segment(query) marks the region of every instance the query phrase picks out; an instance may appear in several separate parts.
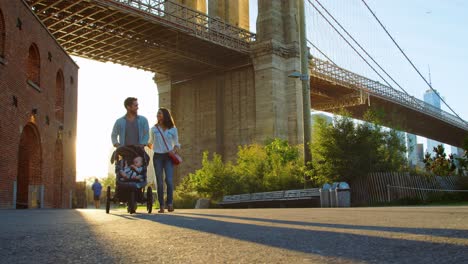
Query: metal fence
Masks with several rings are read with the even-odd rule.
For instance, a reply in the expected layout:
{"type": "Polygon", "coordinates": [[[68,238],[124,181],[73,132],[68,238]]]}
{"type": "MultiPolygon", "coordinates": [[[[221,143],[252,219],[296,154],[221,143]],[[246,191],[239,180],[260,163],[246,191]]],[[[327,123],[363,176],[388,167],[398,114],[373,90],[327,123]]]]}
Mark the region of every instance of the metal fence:
{"type": "Polygon", "coordinates": [[[439,191],[452,191],[458,189],[458,181],[462,178],[457,176],[426,176],[410,175],[410,173],[390,172],[370,173],[365,177],[359,178],[351,182],[351,196],[352,204],[356,206],[362,206],[382,204],[397,200],[406,199],[418,200],[423,201],[427,200],[437,192],[437,195],[443,195],[439,191]]]}
{"type": "MultiPolygon", "coordinates": [[[[167,25],[172,26],[180,30],[184,30],[188,33],[223,46],[247,53],[250,51],[250,43],[256,40],[256,34],[249,31],[227,23],[220,19],[211,17],[204,13],[187,7],[178,3],[166,0],[110,0],[112,2],[144,12],[152,16],[155,16],[168,22],[167,25]]],[[[103,0],[99,0],[98,2],[103,2],[103,0]]]]}

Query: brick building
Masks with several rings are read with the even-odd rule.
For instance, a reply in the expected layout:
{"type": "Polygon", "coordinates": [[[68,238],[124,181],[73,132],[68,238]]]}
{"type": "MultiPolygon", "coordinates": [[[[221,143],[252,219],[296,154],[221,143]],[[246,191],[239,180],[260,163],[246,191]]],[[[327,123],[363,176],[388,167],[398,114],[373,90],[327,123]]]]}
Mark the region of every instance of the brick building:
{"type": "Polygon", "coordinates": [[[72,189],[75,182],[76,166],[77,96],[77,85],[78,67],[57,42],[22,0],[1,0],[0,5],[0,152],[0,208],[70,208],[72,189]]]}

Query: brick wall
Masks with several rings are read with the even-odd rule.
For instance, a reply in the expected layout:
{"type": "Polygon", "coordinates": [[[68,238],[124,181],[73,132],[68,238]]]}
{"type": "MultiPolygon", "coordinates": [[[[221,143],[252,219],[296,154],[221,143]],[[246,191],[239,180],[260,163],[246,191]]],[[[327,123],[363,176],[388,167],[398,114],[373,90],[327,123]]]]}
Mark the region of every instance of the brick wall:
{"type": "Polygon", "coordinates": [[[0,51],[3,46],[3,54],[0,52],[0,149],[1,156],[0,169],[0,208],[11,208],[14,204],[14,185],[18,178],[18,173],[28,173],[29,185],[44,185],[44,207],[69,207],[69,194],[73,187],[76,176],[76,155],[77,89],[78,67],[43,26],[23,1],[19,0],[0,1],[0,43],[0,51]],[[31,65],[31,49],[36,49],[39,56],[39,65],[31,65]],[[29,80],[39,83],[28,82],[28,74],[34,76],[35,70],[39,70],[39,76],[34,80],[29,80]],[[25,152],[20,152],[20,145],[22,134],[25,138],[23,143],[25,152]],[[37,133],[37,139],[31,138],[29,129],[37,133]],[[31,146],[40,148],[32,151],[31,146]],[[56,183],[61,176],[61,183],[56,183]],[[20,162],[20,154],[24,156],[20,162]],[[56,192],[61,190],[61,195],[56,192]]]}

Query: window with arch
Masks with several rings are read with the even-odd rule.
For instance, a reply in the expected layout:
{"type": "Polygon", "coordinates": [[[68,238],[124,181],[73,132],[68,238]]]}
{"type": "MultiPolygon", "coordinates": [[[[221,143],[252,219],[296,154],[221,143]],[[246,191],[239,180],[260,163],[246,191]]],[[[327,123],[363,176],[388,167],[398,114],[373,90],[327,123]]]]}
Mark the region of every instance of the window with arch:
{"type": "Polygon", "coordinates": [[[5,50],[5,40],[6,36],[5,29],[5,24],[2,11],[0,8],[0,57],[3,58],[4,58],[5,50]]]}
{"type": "Polygon", "coordinates": [[[36,45],[37,44],[32,43],[29,49],[29,51],[27,69],[27,74],[28,80],[38,86],[40,85],[40,56],[39,51],[36,45]]]}
{"type": "Polygon", "coordinates": [[[63,123],[64,119],[64,92],[65,88],[64,83],[64,78],[62,70],[58,70],[56,77],[55,98],[55,116],[56,120],[63,123]]]}

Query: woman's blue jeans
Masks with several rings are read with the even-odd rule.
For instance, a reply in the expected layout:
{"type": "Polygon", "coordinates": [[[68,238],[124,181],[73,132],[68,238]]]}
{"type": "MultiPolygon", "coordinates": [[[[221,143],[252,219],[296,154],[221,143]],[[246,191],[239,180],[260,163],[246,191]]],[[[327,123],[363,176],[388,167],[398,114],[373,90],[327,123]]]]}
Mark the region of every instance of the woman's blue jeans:
{"type": "Polygon", "coordinates": [[[153,157],[153,162],[155,170],[156,177],[157,183],[157,189],[158,199],[160,207],[164,207],[165,203],[164,203],[163,172],[164,171],[166,177],[165,177],[167,196],[167,205],[172,205],[173,201],[173,165],[171,159],[167,153],[161,154],[156,152],[153,157]]]}

